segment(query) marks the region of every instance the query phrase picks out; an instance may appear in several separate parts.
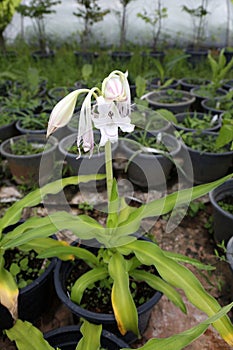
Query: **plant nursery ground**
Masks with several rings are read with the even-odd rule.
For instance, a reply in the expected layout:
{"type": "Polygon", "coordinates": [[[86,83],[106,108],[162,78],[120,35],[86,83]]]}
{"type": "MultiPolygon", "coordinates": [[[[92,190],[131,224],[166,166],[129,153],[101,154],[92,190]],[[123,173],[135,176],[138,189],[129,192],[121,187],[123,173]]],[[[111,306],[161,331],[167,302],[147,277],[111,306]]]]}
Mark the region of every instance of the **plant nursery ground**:
{"type": "MultiPolygon", "coordinates": [[[[148,220],[145,224],[150,227],[154,224],[149,232],[162,248],[168,250],[185,254],[192,258],[196,258],[208,264],[212,264],[216,269],[211,273],[197,271],[191,267],[191,268],[202,282],[207,290],[215,297],[216,297],[221,305],[226,305],[232,301],[233,289],[233,276],[228,263],[224,261],[225,255],[224,249],[218,247],[214,241],[212,232],[211,219],[211,207],[208,196],[205,196],[194,205],[188,212],[177,227],[170,233],[166,232],[167,217],[159,218],[155,223],[148,220]]],[[[181,313],[164,295],[157,305],[153,308],[148,326],[141,340],[131,346],[137,348],[143,344],[151,337],[167,337],[175,333],[181,332],[193,326],[207,317],[204,314],[196,310],[186,301],[188,312],[187,316],[181,313]]],[[[55,298],[52,307],[38,320],[37,325],[43,332],[66,325],[73,324],[73,319],[69,310],[55,298]]],[[[203,336],[184,349],[191,350],[226,350],[231,349],[218,335],[211,326],[203,336]]],[[[0,193],[1,211],[4,212],[8,204],[22,196],[20,189],[12,180],[7,180],[2,182],[0,189],[0,193]]],[[[134,196],[142,201],[146,201],[150,197],[158,196],[158,192],[152,190],[149,194],[137,188],[134,192],[134,196]]],[[[15,350],[15,346],[3,337],[0,337],[0,350],[15,350]]],[[[70,199],[70,203],[74,209],[82,200],[80,192],[72,193],[70,199]]],[[[41,205],[32,212],[25,210],[24,215],[25,220],[28,216],[35,215],[44,215],[44,207],[41,205]]],[[[96,195],[96,202],[100,202],[106,200],[106,194],[104,190],[96,195]]],[[[170,189],[175,189],[176,184],[171,184],[170,189]]],[[[90,191],[90,197],[95,197],[90,191]]],[[[229,315],[233,320],[233,314],[229,315]]]]}

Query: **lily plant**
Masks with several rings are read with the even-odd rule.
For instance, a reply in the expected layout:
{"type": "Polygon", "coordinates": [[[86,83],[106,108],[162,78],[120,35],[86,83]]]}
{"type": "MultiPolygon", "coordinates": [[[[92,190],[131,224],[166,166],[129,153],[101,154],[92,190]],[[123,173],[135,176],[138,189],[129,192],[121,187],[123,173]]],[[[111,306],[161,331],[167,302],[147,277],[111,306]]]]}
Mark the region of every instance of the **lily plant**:
{"type": "MultiPolygon", "coordinates": [[[[63,211],[59,211],[42,218],[31,218],[3,238],[0,247],[4,250],[16,245],[29,247],[33,246],[39,253],[38,258],[48,258],[56,256],[64,260],[77,258],[85,261],[91,269],[76,280],[72,288],[71,295],[72,301],[81,304],[85,289],[101,280],[111,279],[111,300],[113,310],[118,327],[123,336],[130,330],[139,337],[137,308],[129,287],[129,280],[132,279],[136,282],[145,281],[151,288],[163,293],[178,307],[186,314],[186,306],[177,288],[183,290],[187,298],[193,305],[207,314],[213,321],[213,325],[222,337],[228,344],[233,345],[233,326],[226,313],[221,313],[222,309],[217,300],[208,293],[197,278],[184,264],[189,263],[201,269],[213,269],[212,266],[202,264],[197,260],[175,253],[162,250],[155,242],[138,239],[137,234],[143,219],[169,213],[177,206],[185,204],[205,194],[230,178],[232,174],[211,183],[181,190],[144,204],[137,208],[128,205],[123,197],[119,196],[116,179],[113,178],[111,144],[118,141],[118,127],[124,132],[132,132],[135,126],[131,124],[131,104],[130,91],[126,73],[119,71],[113,71],[103,81],[101,89],[97,87],[90,89],[80,89],[72,92],[61,100],[54,108],[51,114],[48,126],[48,137],[57,129],[66,125],[71,120],[79,94],[86,94],[81,109],[77,139],[77,157],[81,155],[82,148],[86,152],[90,152],[90,158],[94,148],[93,127],[99,129],[101,134],[100,144],[96,147],[105,147],[105,158],[108,205],[106,224],[103,225],[87,215],[75,215],[63,211]],[[84,243],[92,239],[98,240],[100,246],[97,257],[86,247],[57,244],[45,247],[50,236],[64,229],[72,231],[74,235],[84,243]],[[153,266],[158,271],[158,276],[139,267],[146,266],[153,266]],[[221,317],[212,319],[220,311],[221,317]],[[97,103],[93,106],[92,101],[93,97],[97,103]]],[[[36,205],[47,193],[56,193],[65,186],[76,181],[89,181],[91,175],[58,180],[54,183],[50,183],[35,192],[31,193],[8,210],[0,221],[0,229],[19,220],[21,211],[24,206],[36,205]]],[[[180,349],[185,346],[189,340],[188,335],[179,339],[180,349]]],[[[142,349],[155,349],[149,342],[142,349]]],[[[13,289],[8,285],[9,296],[13,289]]],[[[161,346],[166,340],[159,340],[161,346]]]]}

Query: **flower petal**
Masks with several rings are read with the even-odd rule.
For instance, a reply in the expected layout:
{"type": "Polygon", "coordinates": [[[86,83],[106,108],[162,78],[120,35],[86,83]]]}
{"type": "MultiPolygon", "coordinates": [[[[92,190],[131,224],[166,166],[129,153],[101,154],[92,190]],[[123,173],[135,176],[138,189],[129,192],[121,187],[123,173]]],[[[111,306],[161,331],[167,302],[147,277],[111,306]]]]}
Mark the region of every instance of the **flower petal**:
{"type": "Polygon", "coordinates": [[[72,117],[76,103],[77,98],[80,92],[80,90],[75,90],[66,96],[56,104],[51,113],[50,118],[48,124],[47,133],[47,137],[53,133],[56,129],[64,126],[69,123],[69,122],[72,117]]]}

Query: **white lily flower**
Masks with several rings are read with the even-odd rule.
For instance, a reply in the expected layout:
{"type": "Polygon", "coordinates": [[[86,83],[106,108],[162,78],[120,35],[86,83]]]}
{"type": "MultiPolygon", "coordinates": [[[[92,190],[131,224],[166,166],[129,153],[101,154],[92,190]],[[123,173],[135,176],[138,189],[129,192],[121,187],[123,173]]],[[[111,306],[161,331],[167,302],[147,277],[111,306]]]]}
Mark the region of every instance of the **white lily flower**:
{"type": "Polygon", "coordinates": [[[118,126],[124,132],[131,132],[135,129],[133,124],[132,126],[130,117],[125,114],[121,114],[121,108],[119,111],[119,104],[115,104],[114,102],[106,100],[103,96],[97,97],[97,113],[93,113],[93,122],[96,128],[100,130],[101,134],[100,146],[104,146],[108,140],[112,143],[118,142],[118,126]]]}
{"type": "Polygon", "coordinates": [[[79,157],[81,153],[80,150],[81,143],[83,140],[83,148],[84,152],[86,152],[90,151],[90,157],[92,154],[94,146],[94,142],[93,129],[91,113],[91,99],[97,88],[92,88],[88,93],[82,105],[80,116],[79,124],[77,141],[77,145],[79,153],[79,157]]]}
{"type": "Polygon", "coordinates": [[[59,128],[63,127],[68,124],[71,119],[72,118],[78,96],[80,93],[90,91],[86,89],[80,89],[72,92],[59,101],[52,110],[48,124],[47,131],[47,137],[57,130],[59,128]]]}
{"type": "Polygon", "coordinates": [[[109,139],[111,143],[118,141],[118,126],[124,132],[132,132],[134,129],[129,116],[131,112],[131,100],[130,89],[127,78],[127,72],[125,73],[116,70],[110,73],[108,77],[103,80],[101,92],[97,87],[90,89],[81,89],[73,91],[61,100],[53,109],[48,123],[47,136],[53,133],[58,128],[65,126],[71,120],[75,107],[77,98],[80,93],[87,93],[81,108],[78,133],[77,144],[79,155],[81,154],[80,149],[81,143],[85,152],[90,151],[90,157],[92,154],[94,146],[93,125],[101,131],[101,137],[100,146],[104,146],[109,139]],[[97,100],[97,112],[92,114],[91,104],[92,96],[97,100]]]}

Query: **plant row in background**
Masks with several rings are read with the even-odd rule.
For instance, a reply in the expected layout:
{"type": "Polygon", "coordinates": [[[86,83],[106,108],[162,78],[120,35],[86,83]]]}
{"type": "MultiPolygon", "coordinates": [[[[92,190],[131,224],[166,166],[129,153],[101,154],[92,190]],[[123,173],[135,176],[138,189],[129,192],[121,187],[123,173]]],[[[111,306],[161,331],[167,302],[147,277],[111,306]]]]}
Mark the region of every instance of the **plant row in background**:
{"type": "MultiPolygon", "coordinates": [[[[128,45],[128,37],[127,33],[130,19],[134,20],[130,14],[135,5],[138,5],[135,0],[119,0],[117,5],[119,10],[112,10],[108,8],[104,8],[98,0],[85,1],[81,0],[73,1],[77,6],[73,12],[73,16],[78,17],[77,28],[79,45],[83,51],[89,50],[92,42],[96,42],[97,38],[93,38],[95,24],[101,23],[103,33],[106,29],[105,18],[109,15],[117,15],[119,22],[119,38],[114,46],[121,50],[125,50],[128,45]]],[[[37,53],[48,55],[53,55],[53,48],[51,48],[51,39],[45,28],[51,14],[56,15],[56,10],[62,1],[42,0],[30,0],[29,2],[17,0],[4,0],[0,9],[0,14],[2,19],[0,31],[2,48],[5,48],[5,41],[4,32],[11,21],[14,13],[17,12],[21,15],[21,36],[24,40],[25,34],[24,19],[30,17],[33,31],[36,35],[37,39],[37,53]]],[[[190,48],[199,50],[204,48],[209,30],[208,25],[209,19],[215,14],[209,0],[202,0],[195,6],[185,2],[176,10],[190,19],[193,34],[191,40],[190,48]]],[[[164,21],[172,15],[169,7],[164,4],[162,0],[157,0],[151,8],[142,8],[136,15],[140,23],[140,19],[151,33],[150,38],[151,42],[149,46],[152,52],[161,51],[161,47],[166,39],[168,28],[164,29],[164,21]]],[[[224,24],[225,42],[221,45],[230,48],[230,35],[231,13],[232,2],[227,0],[225,4],[228,15],[224,24]]],[[[217,38],[215,42],[220,42],[217,38]]],[[[99,42],[102,47],[103,43],[99,42]]]]}

